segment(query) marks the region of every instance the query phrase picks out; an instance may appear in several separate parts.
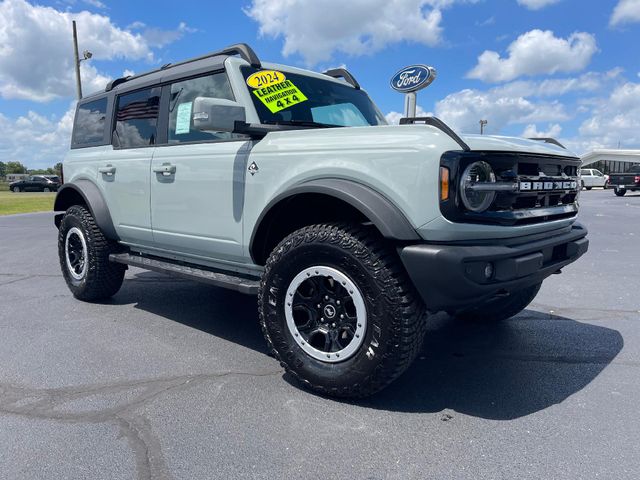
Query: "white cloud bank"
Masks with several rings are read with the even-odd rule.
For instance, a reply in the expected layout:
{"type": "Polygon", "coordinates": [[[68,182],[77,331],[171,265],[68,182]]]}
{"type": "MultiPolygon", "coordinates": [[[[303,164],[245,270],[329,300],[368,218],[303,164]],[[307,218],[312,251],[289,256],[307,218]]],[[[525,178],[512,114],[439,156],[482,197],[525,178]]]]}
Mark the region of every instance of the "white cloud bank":
{"type": "Polygon", "coordinates": [[[439,44],[442,38],[442,10],[456,3],[473,3],[478,0],[326,0],[321,2],[314,0],[254,0],[244,12],[258,23],[261,35],[284,38],[283,55],[300,54],[308,65],[329,61],[334,52],[341,52],[352,56],[375,53],[390,44],[402,42],[409,42],[432,46],[439,44]]]}
{"type": "MultiPolygon", "coordinates": [[[[93,52],[93,60],[110,60],[122,58],[132,60],[153,59],[153,49],[175,40],[190,29],[181,23],[175,32],[150,31],[154,34],[146,37],[144,31],[140,33],[120,28],[114,24],[108,16],[83,11],[78,13],[62,12],[50,7],[33,5],[23,0],[4,0],[0,5],[0,97],[44,102],[61,97],[73,97],[75,93],[75,82],[72,53],[71,20],[77,20],[80,51],[87,50],[93,52]]],[[[84,91],[88,93],[103,88],[109,78],[94,68],[90,62],[82,62],[82,76],[84,91]]]]}
{"type": "Polygon", "coordinates": [[[508,56],[502,58],[498,52],[486,50],[478,58],[478,64],[467,74],[468,78],[478,79],[487,82],[501,82],[513,80],[519,77],[545,74],[566,73],[580,71],[587,67],[597,50],[596,38],[587,32],[577,32],[571,35],[566,39],[557,37],[549,30],[545,31],[534,29],[520,36],[507,47],[508,56]]]}
{"type": "Polygon", "coordinates": [[[640,22],[640,0],[620,0],[614,9],[610,21],[610,26],[616,26],[629,23],[635,23],[640,22]]]}

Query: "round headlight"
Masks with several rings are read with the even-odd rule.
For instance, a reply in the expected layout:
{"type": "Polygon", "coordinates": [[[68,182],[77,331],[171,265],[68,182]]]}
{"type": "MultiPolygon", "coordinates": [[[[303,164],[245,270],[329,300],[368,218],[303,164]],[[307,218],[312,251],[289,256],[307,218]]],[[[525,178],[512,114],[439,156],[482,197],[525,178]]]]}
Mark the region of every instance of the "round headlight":
{"type": "Polygon", "coordinates": [[[496,192],[481,188],[490,183],[496,183],[495,175],[490,165],[482,160],[471,164],[465,169],[462,175],[460,183],[460,193],[463,204],[468,209],[474,212],[482,212],[489,208],[496,196],[496,192]]]}

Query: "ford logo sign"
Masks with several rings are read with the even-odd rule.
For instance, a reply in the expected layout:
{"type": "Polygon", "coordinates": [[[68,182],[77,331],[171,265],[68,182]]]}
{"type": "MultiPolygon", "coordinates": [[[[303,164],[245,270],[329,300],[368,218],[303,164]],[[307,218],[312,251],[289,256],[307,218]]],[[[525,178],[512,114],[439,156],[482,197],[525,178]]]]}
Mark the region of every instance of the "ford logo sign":
{"type": "Polygon", "coordinates": [[[414,65],[403,68],[392,77],[390,84],[393,89],[399,92],[404,93],[413,92],[424,88],[432,83],[436,76],[436,71],[433,67],[422,65],[414,65]]]}

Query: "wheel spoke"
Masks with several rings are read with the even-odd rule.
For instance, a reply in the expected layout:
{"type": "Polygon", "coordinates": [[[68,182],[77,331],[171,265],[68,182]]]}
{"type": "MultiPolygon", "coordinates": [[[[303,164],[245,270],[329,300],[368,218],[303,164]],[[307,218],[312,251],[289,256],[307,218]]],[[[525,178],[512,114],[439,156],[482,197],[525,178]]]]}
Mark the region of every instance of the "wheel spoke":
{"type": "Polygon", "coordinates": [[[345,360],[357,352],[364,339],[364,332],[366,328],[366,315],[364,299],[354,282],[339,271],[330,267],[319,266],[307,268],[294,277],[286,293],[288,301],[285,306],[288,327],[302,349],[311,356],[319,360],[330,363],[345,360]]]}

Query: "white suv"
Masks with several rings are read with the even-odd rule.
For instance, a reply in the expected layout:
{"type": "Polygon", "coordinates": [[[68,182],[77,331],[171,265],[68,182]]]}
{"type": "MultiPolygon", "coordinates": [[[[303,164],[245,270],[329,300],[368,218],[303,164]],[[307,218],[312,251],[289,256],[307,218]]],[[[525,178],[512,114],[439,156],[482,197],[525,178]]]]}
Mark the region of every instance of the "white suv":
{"type": "Polygon", "coordinates": [[[544,279],[580,257],[588,249],[587,230],[576,222],[579,158],[558,145],[513,138],[470,135],[461,137],[436,118],[407,118],[392,127],[351,74],[342,68],[320,73],[263,62],[243,43],[209,55],[110,83],[104,91],[78,102],[71,148],[64,162],[64,183],[55,201],[60,263],[66,282],[76,298],[93,302],[117,294],[128,265],[174,274],[258,296],[259,319],[267,343],[282,365],[306,387],[335,396],[364,396],[384,388],[410,365],[422,346],[427,312],[444,310],[466,320],[499,321],[517,314],[533,300],[544,279]]]}

